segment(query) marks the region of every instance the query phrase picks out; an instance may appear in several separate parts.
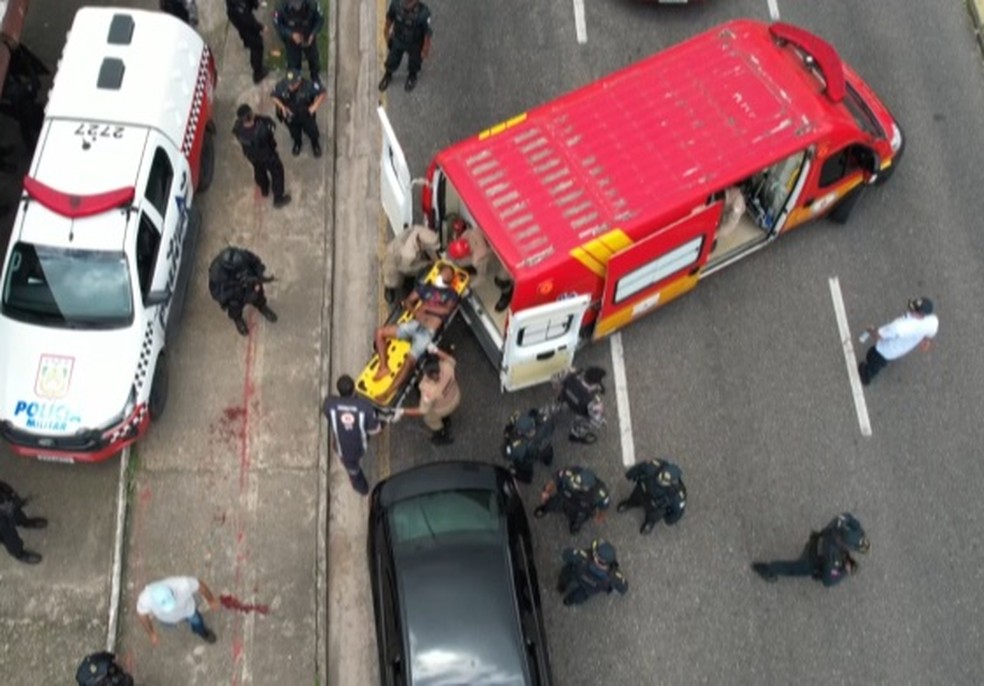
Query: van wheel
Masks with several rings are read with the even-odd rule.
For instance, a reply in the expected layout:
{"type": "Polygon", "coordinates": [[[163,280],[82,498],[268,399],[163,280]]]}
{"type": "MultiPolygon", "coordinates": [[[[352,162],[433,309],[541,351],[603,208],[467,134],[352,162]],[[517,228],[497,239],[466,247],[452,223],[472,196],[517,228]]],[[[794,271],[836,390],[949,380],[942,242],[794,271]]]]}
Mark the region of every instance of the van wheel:
{"type": "Polygon", "coordinates": [[[834,208],[829,215],[832,221],[839,224],[845,224],[849,217],[861,194],[861,186],[858,186],[847,194],[834,208]]]}
{"type": "Polygon", "coordinates": [[[215,152],[214,135],[215,129],[214,124],[210,121],[207,125],[204,135],[200,160],[199,177],[198,184],[196,190],[199,192],[205,192],[210,186],[213,179],[215,168],[215,152]]]}
{"type": "Polygon", "coordinates": [[[163,351],[158,356],[153,377],[152,386],[148,402],[148,410],[152,420],[157,420],[163,413],[165,409],[168,396],[169,378],[167,358],[163,351]]]}

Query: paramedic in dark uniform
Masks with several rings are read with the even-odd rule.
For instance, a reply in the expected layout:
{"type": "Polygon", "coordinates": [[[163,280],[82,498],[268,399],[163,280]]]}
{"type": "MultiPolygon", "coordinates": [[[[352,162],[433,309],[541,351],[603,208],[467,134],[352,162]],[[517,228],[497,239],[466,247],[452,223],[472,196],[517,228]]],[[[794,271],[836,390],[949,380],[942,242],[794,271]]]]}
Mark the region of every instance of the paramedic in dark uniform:
{"type": "Polygon", "coordinates": [[[632,508],[642,506],[645,510],[645,518],[640,530],[640,534],[649,534],[657,522],[662,519],[669,525],[673,525],[684,516],[687,494],[680,469],[676,464],[666,461],[655,459],[637,463],[627,470],[626,478],[635,483],[634,489],[628,498],[618,503],[616,511],[620,513],[632,508]]]}
{"type": "Polygon", "coordinates": [[[312,81],[320,82],[320,60],[317,42],[317,37],[324,24],[324,17],[318,2],[311,0],[283,0],[274,14],[274,25],[285,46],[287,69],[301,71],[303,55],[308,61],[312,81]]]}
{"type": "Polygon", "coordinates": [[[160,10],[174,16],[193,27],[198,27],[198,12],[196,0],[160,0],[160,10]]]}
{"type": "Polygon", "coordinates": [[[290,202],[291,196],[284,191],[284,168],[277,152],[276,139],[274,133],[276,126],[271,118],[263,115],[255,115],[249,105],[243,104],[237,109],[237,120],[232,132],[240,144],[244,154],[254,169],[254,180],[264,197],[268,196],[272,187],[274,197],[273,204],[276,209],[282,207],[290,202]]]}
{"type": "Polygon", "coordinates": [[[614,546],[603,539],[595,539],[589,548],[582,549],[566,548],[561,555],[564,563],[557,584],[557,591],[566,595],[563,600],[565,606],[579,605],[600,592],[610,593],[614,590],[623,596],[628,590],[628,584],[619,567],[614,546]]]}
{"type": "Polygon", "coordinates": [[[367,449],[369,436],[379,434],[381,427],[373,406],[368,401],[355,395],[355,383],[349,375],[342,375],[335,384],[339,396],[328,396],[324,402],[323,411],[328,420],[333,440],[332,446],[346,470],[353,488],[362,495],[368,495],[369,485],[361,467],[361,461],[367,449]]]}
{"type": "Polygon", "coordinates": [[[384,34],[389,50],[385,63],[385,73],[378,85],[379,91],[385,91],[390,84],[393,74],[400,65],[404,52],[408,54],[408,75],[405,85],[405,91],[412,91],[416,84],[422,60],[428,56],[430,50],[432,34],[430,9],[418,0],[390,0],[385,22],[384,34]]]}
{"type": "Polygon", "coordinates": [[[848,511],[833,519],[821,532],[812,532],[800,557],[795,560],[764,563],[758,562],[752,564],[753,571],[767,581],[774,582],[781,576],[809,576],[816,580],[821,581],[825,587],[832,587],[857,571],[859,566],[856,560],[851,556],[852,552],[866,554],[870,549],[870,543],[860,522],[848,511]]]}
{"type": "Polygon", "coordinates": [[[0,541],[11,555],[16,559],[27,564],[38,564],[42,559],[41,555],[25,549],[22,538],[17,530],[18,527],[25,528],[42,529],[47,526],[47,519],[40,517],[27,517],[23,510],[23,506],[27,503],[27,499],[23,498],[7,483],[0,481],[0,541]]]}
{"type": "Polygon", "coordinates": [[[267,303],[263,283],[273,281],[272,277],[265,276],[266,267],[257,255],[248,250],[234,247],[227,247],[214,258],[209,268],[209,290],[213,298],[234,322],[239,333],[244,336],[248,335],[248,327],[243,317],[243,310],[246,305],[251,305],[258,309],[265,318],[272,323],[277,321],[277,316],[267,303]]]}
{"type": "Polygon", "coordinates": [[[244,45],[250,52],[250,64],[252,69],[254,85],[263,80],[270,71],[263,65],[263,55],[264,49],[262,36],[263,27],[255,17],[253,13],[258,7],[258,0],[226,0],[227,16],[230,22],[236,29],[244,45]]]}
{"type": "Polygon", "coordinates": [[[320,135],[316,119],[316,112],[327,95],[320,83],[304,79],[299,72],[289,70],[285,78],[278,82],[271,95],[277,108],[279,118],[285,122],[293,141],[292,155],[298,156],[302,147],[302,131],[310,139],[314,157],[321,157],[320,135]]]}
{"type": "Polygon", "coordinates": [[[540,518],[549,512],[561,511],[568,518],[570,534],[577,534],[585,522],[593,516],[597,522],[603,521],[605,512],[611,503],[607,487],[604,482],[597,478],[593,471],[587,468],[575,466],[558,470],[553,477],[544,487],[541,493],[541,503],[534,511],[535,518],[540,518]]]}

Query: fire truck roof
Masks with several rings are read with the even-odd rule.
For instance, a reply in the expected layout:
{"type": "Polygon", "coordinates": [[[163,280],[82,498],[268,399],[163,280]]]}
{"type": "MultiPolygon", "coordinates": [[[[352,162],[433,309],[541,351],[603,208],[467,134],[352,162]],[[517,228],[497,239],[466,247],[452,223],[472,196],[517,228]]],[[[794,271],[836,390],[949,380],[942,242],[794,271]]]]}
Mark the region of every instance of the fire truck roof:
{"type": "Polygon", "coordinates": [[[186,131],[205,45],[200,36],[181,21],[165,13],[116,8],[84,7],[76,13],[59,65],[46,109],[46,117],[93,123],[114,123],[158,129],[180,149],[186,131]]]}
{"type": "Polygon", "coordinates": [[[847,122],[851,115],[835,102],[844,86],[842,63],[828,43],[799,29],[771,33],[768,23],[737,19],[652,56],[446,149],[437,158],[499,254],[515,268],[547,268],[552,261],[565,259],[570,250],[613,228],[630,229],[639,222],[673,221],[715,193],[806,147],[839,121],[847,122]],[[792,64],[803,62],[780,43],[795,43],[807,48],[830,87],[825,95],[825,81],[792,64]]]}

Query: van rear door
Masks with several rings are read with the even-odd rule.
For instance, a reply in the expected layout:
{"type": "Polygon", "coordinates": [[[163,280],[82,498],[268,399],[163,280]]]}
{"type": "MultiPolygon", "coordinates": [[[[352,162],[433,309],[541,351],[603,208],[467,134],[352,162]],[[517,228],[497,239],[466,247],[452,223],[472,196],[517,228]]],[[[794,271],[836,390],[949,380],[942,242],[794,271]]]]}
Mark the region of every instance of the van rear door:
{"type": "Polygon", "coordinates": [[[500,372],[501,385],[505,390],[512,391],[548,381],[553,375],[571,368],[579,338],[582,321],[591,297],[585,294],[515,312],[508,322],[500,372]]]}
{"type": "Polygon", "coordinates": [[[382,204],[394,236],[398,235],[411,225],[413,205],[412,190],[412,179],[404,154],[384,109],[381,105],[377,110],[383,132],[380,165],[380,183],[382,204]]]}

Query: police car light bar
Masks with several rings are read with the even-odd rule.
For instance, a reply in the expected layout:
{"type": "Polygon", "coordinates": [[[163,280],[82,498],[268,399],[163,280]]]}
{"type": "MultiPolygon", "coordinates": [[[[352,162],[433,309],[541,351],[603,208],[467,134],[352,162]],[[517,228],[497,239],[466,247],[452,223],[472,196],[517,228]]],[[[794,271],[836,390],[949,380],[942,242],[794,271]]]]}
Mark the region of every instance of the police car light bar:
{"type": "Polygon", "coordinates": [[[24,189],[28,195],[50,210],[66,217],[73,218],[80,218],[95,215],[117,207],[128,205],[135,198],[135,187],[125,187],[101,193],[82,196],[62,192],[54,189],[27,175],[24,179],[24,189]]]}

